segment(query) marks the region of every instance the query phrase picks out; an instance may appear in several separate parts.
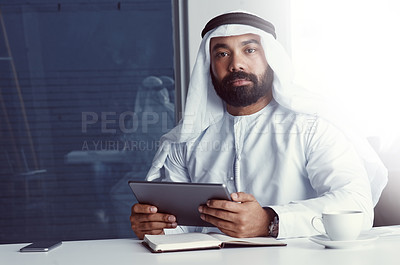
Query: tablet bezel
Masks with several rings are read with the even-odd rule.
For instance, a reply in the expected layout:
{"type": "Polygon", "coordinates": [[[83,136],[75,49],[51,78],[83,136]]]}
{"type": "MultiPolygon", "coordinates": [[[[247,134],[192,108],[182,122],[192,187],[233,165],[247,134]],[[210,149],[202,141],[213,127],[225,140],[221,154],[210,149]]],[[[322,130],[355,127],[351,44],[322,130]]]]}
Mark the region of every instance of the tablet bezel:
{"type": "Polygon", "coordinates": [[[224,184],[206,183],[193,183],[171,182],[130,181],[128,183],[136,198],[139,203],[153,205],[158,208],[158,212],[172,214],[177,218],[178,225],[193,226],[214,226],[211,224],[200,219],[200,214],[197,207],[200,205],[206,204],[207,200],[212,199],[231,200],[229,192],[224,184]]]}

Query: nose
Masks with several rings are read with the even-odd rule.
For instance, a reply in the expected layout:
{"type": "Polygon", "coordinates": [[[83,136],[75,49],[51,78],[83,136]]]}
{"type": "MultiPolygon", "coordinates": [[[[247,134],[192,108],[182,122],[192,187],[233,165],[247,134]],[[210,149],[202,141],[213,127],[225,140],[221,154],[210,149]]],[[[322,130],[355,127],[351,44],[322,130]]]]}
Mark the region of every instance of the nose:
{"type": "Polygon", "coordinates": [[[245,71],[245,64],[243,59],[242,56],[241,56],[237,54],[232,54],[229,66],[229,71],[232,72],[245,71]]]}

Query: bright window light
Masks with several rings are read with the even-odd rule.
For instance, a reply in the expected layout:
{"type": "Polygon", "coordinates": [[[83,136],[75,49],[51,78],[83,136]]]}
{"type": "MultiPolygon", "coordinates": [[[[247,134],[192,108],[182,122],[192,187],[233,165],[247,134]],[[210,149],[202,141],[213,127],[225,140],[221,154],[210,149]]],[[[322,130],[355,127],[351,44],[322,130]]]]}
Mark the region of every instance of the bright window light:
{"type": "Polygon", "coordinates": [[[400,136],[400,103],[399,99],[400,91],[400,36],[398,27],[400,26],[400,0],[341,0],[331,1],[309,0],[296,0],[291,2],[292,14],[292,58],[296,73],[296,81],[300,84],[325,95],[340,109],[345,112],[357,129],[366,136],[379,137],[381,145],[389,144],[395,138],[400,136]]]}

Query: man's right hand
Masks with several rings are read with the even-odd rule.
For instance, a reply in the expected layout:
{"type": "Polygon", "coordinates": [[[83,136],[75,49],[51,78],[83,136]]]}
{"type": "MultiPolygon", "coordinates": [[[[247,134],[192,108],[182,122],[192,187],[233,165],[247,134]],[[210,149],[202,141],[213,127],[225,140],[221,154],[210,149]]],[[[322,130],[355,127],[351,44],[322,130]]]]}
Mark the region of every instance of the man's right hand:
{"type": "Polygon", "coordinates": [[[145,234],[151,234],[155,235],[160,234],[164,234],[163,228],[177,228],[176,217],[169,214],[157,213],[158,210],[154,205],[138,204],[133,204],[130,218],[131,226],[136,235],[139,239],[143,239],[145,234]]]}

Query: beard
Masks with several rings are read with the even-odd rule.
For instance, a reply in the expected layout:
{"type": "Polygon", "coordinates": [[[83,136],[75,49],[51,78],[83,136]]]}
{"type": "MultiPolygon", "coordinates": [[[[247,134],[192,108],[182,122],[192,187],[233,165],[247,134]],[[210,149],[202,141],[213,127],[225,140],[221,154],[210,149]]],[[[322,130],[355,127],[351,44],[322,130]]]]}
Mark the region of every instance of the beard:
{"type": "Polygon", "coordinates": [[[233,72],[225,77],[219,82],[210,70],[212,82],[215,90],[219,97],[223,100],[229,105],[236,107],[245,107],[255,103],[261,98],[267,95],[267,94],[272,87],[274,77],[274,73],[268,64],[267,70],[258,78],[256,75],[250,73],[240,72],[233,72]],[[253,85],[237,86],[230,85],[237,79],[242,79],[250,81],[254,84],[253,85]]]}

